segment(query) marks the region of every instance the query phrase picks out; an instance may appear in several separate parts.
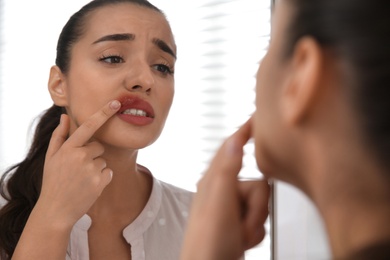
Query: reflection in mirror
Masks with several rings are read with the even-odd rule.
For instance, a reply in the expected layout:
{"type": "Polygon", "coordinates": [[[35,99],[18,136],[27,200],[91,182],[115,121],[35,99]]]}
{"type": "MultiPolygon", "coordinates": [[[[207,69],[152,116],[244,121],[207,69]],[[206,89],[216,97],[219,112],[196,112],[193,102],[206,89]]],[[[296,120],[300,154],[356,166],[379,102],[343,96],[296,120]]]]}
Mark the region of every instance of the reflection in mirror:
{"type": "MultiPolygon", "coordinates": [[[[138,155],[138,162],[149,169],[157,179],[191,191],[196,191],[196,184],[213,154],[224,138],[230,134],[251,115],[255,108],[254,99],[255,73],[268,44],[269,33],[270,5],[269,1],[250,0],[235,1],[185,0],[149,1],[164,11],[171,26],[176,41],[178,58],[175,67],[175,97],[163,133],[154,144],[140,151],[138,155]]],[[[55,63],[55,48],[60,30],[71,14],[89,1],[72,0],[44,2],[45,10],[57,10],[52,12],[37,10],[40,5],[26,0],[19,1],[3,0],[1,4],[0,89],[0,166],[1,172],[14,163],[23,160],[32,139],[32,131],[35,125],[33,119],[53,104],[47,89],[50,67],[55,63]],[[21,16],[28,23],[20,23],[21,16]]],[[[260,178],[253,155],[253,145],[248,144],[241,178],[260,178]]],[[[270,239],[267,237],[259,246],[247,252],[246,259],[270,259],[270,239]]]]}

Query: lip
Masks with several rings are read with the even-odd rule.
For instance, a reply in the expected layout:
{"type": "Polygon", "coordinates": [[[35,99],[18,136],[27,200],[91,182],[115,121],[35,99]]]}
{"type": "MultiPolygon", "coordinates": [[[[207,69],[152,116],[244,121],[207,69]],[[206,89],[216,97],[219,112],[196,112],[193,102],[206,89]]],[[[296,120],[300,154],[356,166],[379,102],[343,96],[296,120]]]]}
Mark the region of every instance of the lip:
{"type": "Polygon", "coordinates": [[[117,113],[118,117],[127,123],[139,126],[142,126],[150,124],[154,121],[155,115],[153,107],[146,101],[136,96],[132,95],[127,95],[121,97],[117,99],[121,104],[121,107],[117,113]],[[141,116],[126,114],[121,114],[128,109],[136,109],[145,111],[147,115],[145,116],[141,116]]]}

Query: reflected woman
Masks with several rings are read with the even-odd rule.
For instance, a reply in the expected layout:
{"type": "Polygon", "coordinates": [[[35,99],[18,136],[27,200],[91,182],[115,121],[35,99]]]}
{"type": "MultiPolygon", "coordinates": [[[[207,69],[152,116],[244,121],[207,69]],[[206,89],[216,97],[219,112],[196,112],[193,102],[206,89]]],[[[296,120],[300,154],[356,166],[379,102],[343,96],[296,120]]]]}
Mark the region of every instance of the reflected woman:
{"type": "Polygon", "coordinates": [[[25,159],[8,170],[1,179],[1,194],[3,201],[0,213],[0,259],[99,259],[178,259],[192,193],[155,179],[147,168],[136,163],[138,150],[150,145],[159,137],[168,115],[174,95],[174,72],[176,57],[176,48],[174,38],[166,18],[162,12],[146,0],[94,0],[87,4],[72,16],[63,28],[58,41],[56,63],[51,69],[48,87],[54,105],[43,113],[37,126],[32,145],[25,159]]]}

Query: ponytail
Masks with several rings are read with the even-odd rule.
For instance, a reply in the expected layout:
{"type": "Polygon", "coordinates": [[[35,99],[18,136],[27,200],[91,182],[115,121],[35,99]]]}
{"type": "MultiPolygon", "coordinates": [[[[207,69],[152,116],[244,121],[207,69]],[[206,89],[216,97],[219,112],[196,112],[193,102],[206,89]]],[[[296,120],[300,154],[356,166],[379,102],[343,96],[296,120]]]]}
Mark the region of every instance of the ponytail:
{"type": "Polygon", "coordinates": [[[0,195],[8,202],[4,207],[0,209],[0,259],[10,259],[12,256],[28,218],[38,199],[41,189],[43,170],[46,152],[53,132],[59,123],[61,114],[65,112],[64,108],[54,105],[43,113],[36,128],[32,143],[26,158],[21,162],[9,168],[2,176],[0,182],[0,195]]]}

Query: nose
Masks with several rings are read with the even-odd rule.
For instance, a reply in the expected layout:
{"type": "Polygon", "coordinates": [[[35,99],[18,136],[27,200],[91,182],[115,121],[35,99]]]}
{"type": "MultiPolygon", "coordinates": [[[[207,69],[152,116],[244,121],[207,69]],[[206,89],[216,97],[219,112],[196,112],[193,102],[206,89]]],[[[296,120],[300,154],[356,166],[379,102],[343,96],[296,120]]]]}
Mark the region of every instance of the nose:
{"type": "Polygon", "coordinates": [[[140,92],[144,92],[148,94],[150,94],[151,90],[151,88],[147,88],[142,86],[143,85],[135,85],[130,88],[128,87],[125,88],[128,89],[130,91],[134,92],[138,91],[140,92]]]}
{"type": "Polygon", "coordinates": [[[127,90],[133,92],[144,92],[148,94],[150,94],[151,91],[155,83],[155,81],[152,70],[151,70],[150,66],[146,65],[147,64],[143,65],[137,64],[139,65],[132,66],[132,67],[128,73],[124,83],[127,90]]]}

